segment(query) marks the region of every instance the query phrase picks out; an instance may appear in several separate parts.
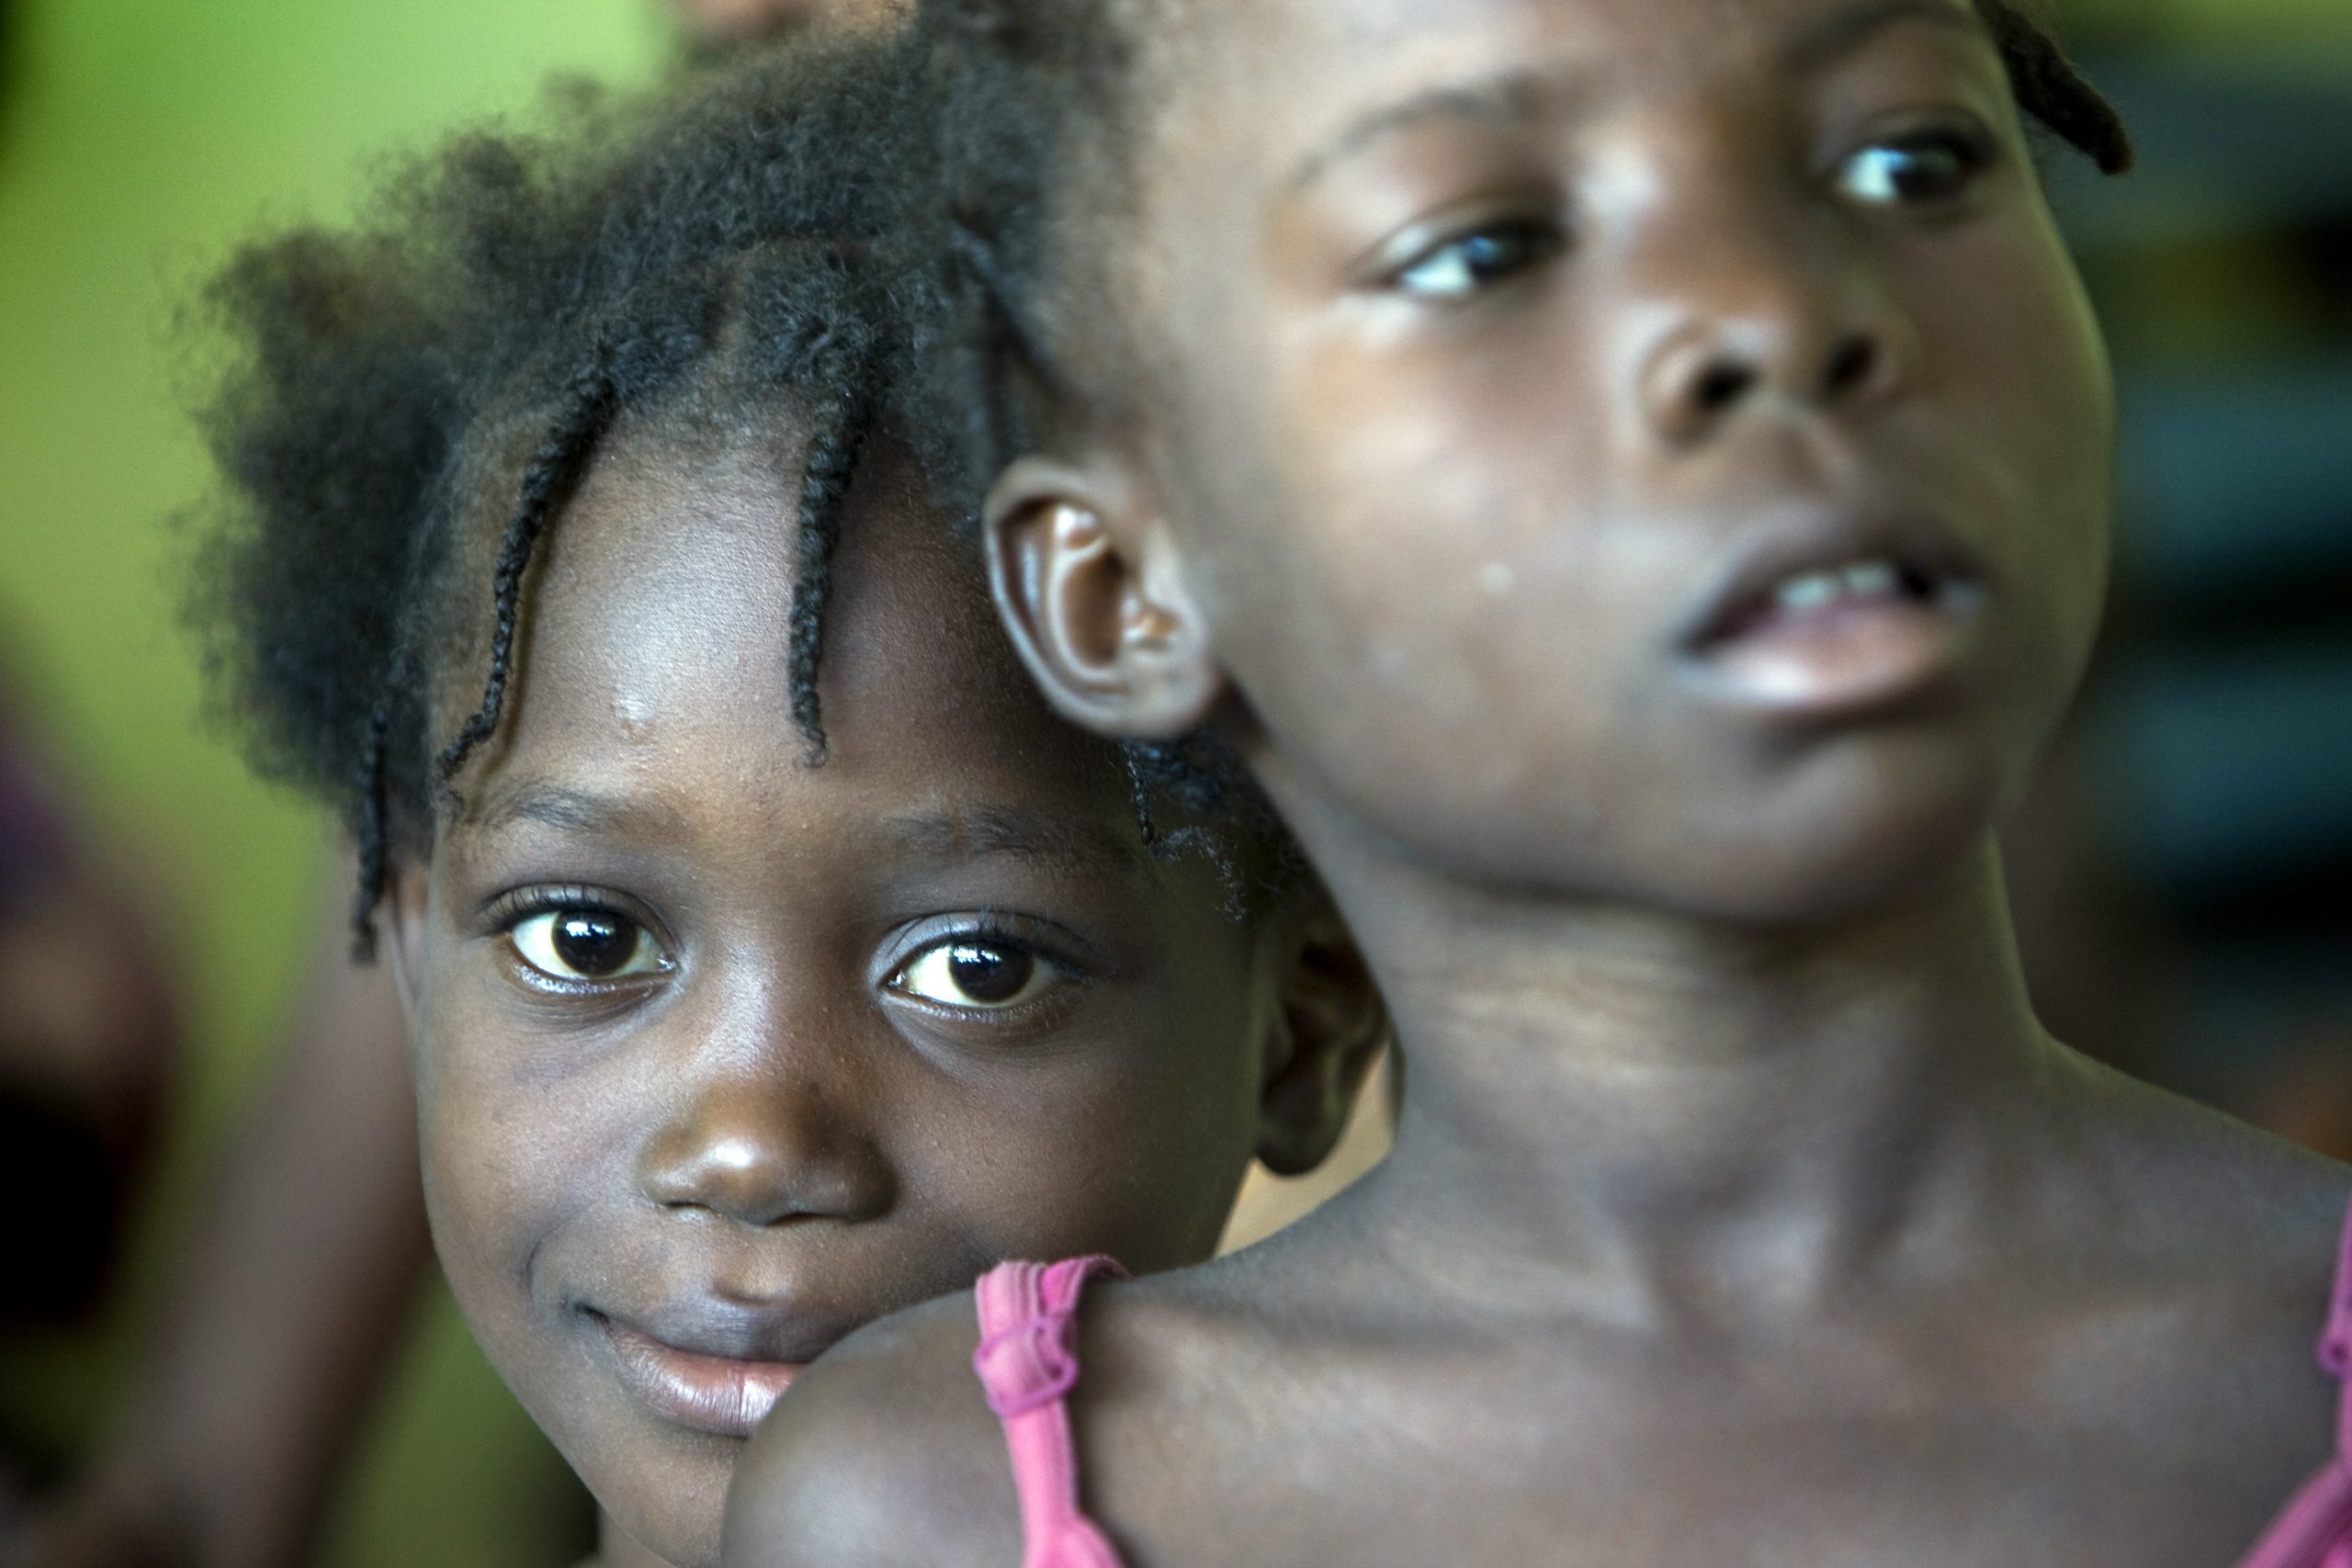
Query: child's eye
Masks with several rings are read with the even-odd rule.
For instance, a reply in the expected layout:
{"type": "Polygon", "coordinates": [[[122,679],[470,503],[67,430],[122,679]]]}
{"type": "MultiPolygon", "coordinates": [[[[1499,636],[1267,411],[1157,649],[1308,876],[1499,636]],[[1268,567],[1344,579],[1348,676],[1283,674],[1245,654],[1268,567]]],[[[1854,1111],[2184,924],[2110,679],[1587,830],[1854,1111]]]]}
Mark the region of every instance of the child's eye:
{"type": "Polygon", "coordinates": [[[607,981],[666,970],[671,961],[648,931],[637,922],[612,911],[591,908],[571,908],[534,914],[514,925],[508,938],[524,962],[548,978],[568,983],[607,981]]]}
{"type": "Polygon", "coordinates": [[[940,1006],[987,1010],[1001,1010],[1020,1006],[1043,993],[1061,976],[1057,965],[1023,947],[998,939],[967,937],[939,943],[919,953],[890,978],[890,987],[940,1006]]]}
{"type": "Polygon", "coordinates": [[[1406,293],[1431,299],[1463,299],[1547,261],[1565,248],[1566,239],[1555,221],[1521,219],[1495,221],[1470,231],[1455,235],[1419,254],[1394,275],[1394,286],[1406,293]]]}
{"type": "Polygon", "coordinates": [[[1835,178],[1838,188],[1856,201],[1877,206],[1919,205],[1948,201],[1964,193],[1988,163],[1986,152],[1977,142],[1957,135],[1945,133],[1914,137],[1866,146],[1849,156],[1838,166],[1835,178]]]}

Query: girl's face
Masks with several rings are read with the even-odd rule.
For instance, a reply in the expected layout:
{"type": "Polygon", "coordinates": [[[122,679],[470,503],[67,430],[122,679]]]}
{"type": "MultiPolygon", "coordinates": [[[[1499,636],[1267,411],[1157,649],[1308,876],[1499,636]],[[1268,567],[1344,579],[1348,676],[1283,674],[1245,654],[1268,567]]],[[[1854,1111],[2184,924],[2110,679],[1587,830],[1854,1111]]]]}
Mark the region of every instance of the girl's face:
{"type": "MultiPolygon", "coordinates": [[[[2000,59],[1967,0],[1198,0],[1146,51],[1136,194],[1112,230],[1105,294],[1159,379],[1135,428],[1078,463],[1016,465],[991,501],[1001,584],[1085,582],[1054,566],[1073,516],[1100,515],[1125,560],[1170,564],[1172,615],[1196,611],[1217,661],[1274,741],[1269,780],[1306,826],[1327,806],[1460,873],[1736,919],[1818,918],[1875,900],[1981,842],[2065,704],[2087,655],[2104,585],[2112,407],[2103,349],[2045,205],[2000,59]]],[[[1066,707],[1105,636],[1070,602],[1009,608],[1066,707]]],[[[1142,708],[1106,728],[1151,728],[1142,708]]]]}
{"type": "Polygon", "coordinates": [[[796,1368],[876,1315],[962,1287],[998,1259],[1112,1250],[1140,1270],[1206,1257],[1253,1149],[1322,1137],[1315,1078],[1376,1027],[1377,1005],[1333,956],[1345,940],[1297,910],[1244,923],[1221,916],[1218,879],[1197,857],[1163,864],[1141,848],[1125,777],[1109,751],[1051,717],[1011,661],[968,567],[907,488],[861,479],[837,565],[822,687],[831,757],[816,768],[786,715],[791,489],[773,455],[676,460],[640,438],[595,465],[549,539],[532,587],[508,726],[464,778],[466,808],[397,886],[395,925],[415,1032],[425,1182],[436,1247],[469,1324],[503,1376],[628,1535],[673,1563],[713,1562],[733,1457],[796,1368]]]}

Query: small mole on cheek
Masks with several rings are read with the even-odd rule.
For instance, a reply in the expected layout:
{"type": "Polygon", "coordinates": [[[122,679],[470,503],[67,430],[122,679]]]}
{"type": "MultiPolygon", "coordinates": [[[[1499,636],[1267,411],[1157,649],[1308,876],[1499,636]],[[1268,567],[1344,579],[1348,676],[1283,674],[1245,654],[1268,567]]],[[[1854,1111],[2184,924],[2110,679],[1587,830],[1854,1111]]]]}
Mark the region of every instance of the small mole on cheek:
{"type": "Polygon", "coordinates": [[[1502,561],[1491,561],[1483,566],[1479,574],[1480,585],[1488,596],[1498,598],[1508,596],[1515,590],[1516,575],[1511,567],[1502,561]]]}

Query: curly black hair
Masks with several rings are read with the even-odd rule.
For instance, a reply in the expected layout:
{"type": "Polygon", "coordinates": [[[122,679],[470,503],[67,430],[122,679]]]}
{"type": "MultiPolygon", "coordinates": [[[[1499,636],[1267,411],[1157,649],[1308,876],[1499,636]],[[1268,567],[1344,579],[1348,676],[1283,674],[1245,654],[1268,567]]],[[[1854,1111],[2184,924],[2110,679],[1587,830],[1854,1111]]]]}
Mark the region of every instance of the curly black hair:
{"type": "Polygon", "coordinates": [[[390,854],[424,841],[466,758],[498,728],[513,668],[525,585],[537,548],[605,434],[623,410],[658,409],[719,374],[741,394],[743,432],[796,447],[800,474],[788,654],[793,720],[820,761],[825,739],[818,688],[830,574],[846,488],[871,432],[912,426],[897,389],[909,384],[911,344],[899,207],[922,136],[902,48],[876,42],[803,43],[641,97],[570,87],[552,107],[552,130],[471,132],[399,169],[353,227],[300,229],[246,246],[218,274],[204,299],[234,350],[198,417],[220,480],[204,516],[190,601],[217,711],[239,729],[256,771],[320,796],[340,810],[360,850],[356,923],[366,953],[390,854]],[[483,671],[479,700],[453,736],[435,743],[431,720],[439,684],[468,669],[483,671]],[[478,570],[496,523],[486,590],[478,570]],[[484,494],[511,498],[490,515],[484,494]]]}
{"type": "MultiPolygon", "coordinates": [[[[940,100],[936,254],[942,355],[934,372],[944,400],[964,426],[962,489],[975,497],[1016,457],[1077,424],[1116,425],[1138,386],[1132,348],[1102,303],[1099,227],[1130,189],[1139,115],[1138,64],[1170,0],[921,0],[918,19],[940,100]]],[[[2070,62],[2049,30],[2011,0],[1973,0],[2007,67],[2018,103],[2030,120],[2112,175],[2131,167],[2133,148],[2120,115],[2070,62]]]]}
{"type": "MultiPolygon", "coordinates": [[[[935,478],[955,443],[920,388],[923,337],[940,312],[907,251],[934,141],[914,54],[902,39],[797,41],[641,97],[572,86],[555,102],[552,130],[466,134],[398,170],[355,226],[300,229],[247,246],[217,276],[204,299],[234,351],[198,416],[221,482],[204,515],[188,611],[203,645],[215,712],[241,734],[256,772],[320,796],[339,810],[359,850],[356,947],[367,957],[391,856],[424,844],[468,759],[502,723],[536,551],[616,420],[688,406],[702,426],[793,447],[800,471],[786,653],[792,721],[820,764],[827,746],[818,682],[842,501],[872,434],[893,439],[935,478]],[[434,712],[450,680],[479,670],[480,694],[452,734],[436,741],[434,712]]],[[[1204,852],[1224,885],[1228,914],[1292,881],[1302,863],[1278,818],[1235,761],[1193,740],[1125,750],[1141,840],[1159,855],[1204,852]],[[1156,798],[1197,818],[1161,831],[1156,798]]]]}

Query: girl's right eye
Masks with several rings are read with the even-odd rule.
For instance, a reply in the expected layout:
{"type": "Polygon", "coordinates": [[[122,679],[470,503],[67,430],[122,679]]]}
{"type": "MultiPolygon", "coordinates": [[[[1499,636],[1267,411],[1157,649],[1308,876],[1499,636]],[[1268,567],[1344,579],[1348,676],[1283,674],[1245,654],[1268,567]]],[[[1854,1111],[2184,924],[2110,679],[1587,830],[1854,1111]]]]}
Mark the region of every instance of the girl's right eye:
{"type": "Polygon", "coordinates": [[[591,984],[667,971],[672,962],[648,931],[627,917],[607,909],[582,907],[548,910],[527,916],[509,930],[509,941],[523,962],[545,978],[569,985],[591,984]]]}
{"type": "Polygon", "coordinates": [[[1395,287],[1406,293],[1426,299],[1447,300],[1465,299],[1550,260],[1566,248],[1566,239],[1556,220],[1518,218],[1494,220],[1453,236],[1419,254],[1393,275],[1395,287]]]}
{"type": "Polygon", "coordinates": [[[978,1012],[1011,1010],[1037,998],[1063,978],[1060,967],[1020,944],[988,937],[970,936],[938,943],[918,953],[890,979],[892,987],[942,1007],[978,1012]]]}

